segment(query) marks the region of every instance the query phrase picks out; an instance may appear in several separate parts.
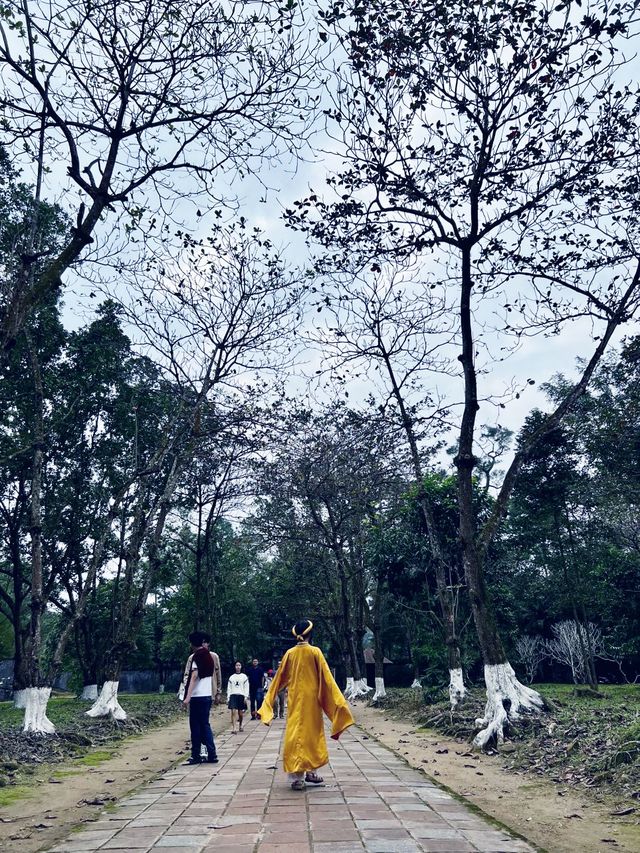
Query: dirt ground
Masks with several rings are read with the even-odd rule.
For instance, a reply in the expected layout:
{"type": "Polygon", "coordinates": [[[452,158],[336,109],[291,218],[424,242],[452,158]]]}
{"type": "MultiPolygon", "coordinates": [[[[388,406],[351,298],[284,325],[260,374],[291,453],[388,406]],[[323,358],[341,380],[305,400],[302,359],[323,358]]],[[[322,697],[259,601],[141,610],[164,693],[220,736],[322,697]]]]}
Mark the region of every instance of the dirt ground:
{"type": "MultiPolygon", "coordinates": [[[[9,806],[3,807],[0,813],[0,850],[10,850],[14,853],[33,853],[50,847],[70,833],[74,827],[96,819],[106,804],[126,795],[188,755],[187,751],[190,743],[186,712],[184,718],[165,727],[151,729],[141,735],[117,742],[114,746],[114,756],[94,766],[88,766],[77,761],[40,766],[33,780],[33,788],[28,795],[9,806]]],[[[218,733],[228,727],[229,712],[224,705],[213,709],[211,717],[214,732],[218,733]]]]}
{"type": "Polygon", "coordinates": [[[368,733],[403,757],[413,767],[421,769],[439,783],[549,853],[602,853],[606,851],[623,851],[633,853],[640,851],[640,824],[636,815],[612,816],[616,804],[597,804],[575,792],[563,792],[550,781],[508,771],[502,765],[501,756],[472,753],[467,742],[448,739],[435,732],[416,730],[415,724],[405,723],[386,717],[384,711],[359,704],[355,710],[356,722],[368,733]]]}

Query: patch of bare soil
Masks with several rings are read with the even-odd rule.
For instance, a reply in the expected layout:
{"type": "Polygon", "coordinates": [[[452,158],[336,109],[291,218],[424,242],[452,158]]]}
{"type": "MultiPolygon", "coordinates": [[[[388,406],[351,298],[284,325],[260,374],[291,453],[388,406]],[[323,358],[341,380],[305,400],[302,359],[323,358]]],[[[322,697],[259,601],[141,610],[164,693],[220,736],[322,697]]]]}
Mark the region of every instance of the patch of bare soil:
{"type": "MultiPolygon", "coordinates": [[[[14,853],[33,853],[47,849],[68,835],[77,826],[96,820],[105,806],[125,796],[164,772],[179,761],[187,758],[190,744],[187,713],[178,721],[120,741],[113,745],[113,756],[93,766],[76,761],[40,765],[29,783],[29,789],[23,798],[3,808],[0,814],[0,850],[10,850],[14,853]]],[[[212,725],[216,733],[227,728],[229,712],[224,706],[213,707],[211,714],[212,725]]]]}
{"type": "Polygon", "coordinates": [[[405,722],[391,717],[383,710],[360,704],[354,709],[357,723],[368,733],[403,757],[411,766],[422,770],[437,783],[442,785],[505,826],[520,834],[543,850],[553,853],[601,853],[605,851],[622,851],[636,853],[640,850],[640,826],[635,815],[615,815],[616,805],[614,801],[593,802],[586,794],[576,790],[563,790],[546,778],[536,778],[507,766],[507,758],[503,755],[472,752],[466,739],[449,737],[436,731],[416,728],[415,722],[405,722]]]}

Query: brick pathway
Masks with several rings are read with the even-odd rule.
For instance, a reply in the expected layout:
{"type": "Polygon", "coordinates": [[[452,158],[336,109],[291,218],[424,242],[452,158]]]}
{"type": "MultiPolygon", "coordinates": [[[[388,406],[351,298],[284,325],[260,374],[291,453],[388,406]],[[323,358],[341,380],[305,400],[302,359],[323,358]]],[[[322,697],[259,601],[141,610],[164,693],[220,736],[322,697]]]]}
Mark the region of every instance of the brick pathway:
{"type": "Polygon", "coordinates": [[[168,853],[308,853],[418,853],[424,851],[443,853],[534,851],[530,846],[489,825],[391,752],[353,727],[330,747],[330,765],[322,770],[326,785],[301,792],[290,791],[285,774],[276,766],[284,725],[276,720],[270,728],[248,721],[246,734],[234,735],[227,731],[217,738],[219,765],[178,766],[102,815],[99,820],[50,849],[51,853],[94,853],[98,851],[164,851],[168,853]]]}

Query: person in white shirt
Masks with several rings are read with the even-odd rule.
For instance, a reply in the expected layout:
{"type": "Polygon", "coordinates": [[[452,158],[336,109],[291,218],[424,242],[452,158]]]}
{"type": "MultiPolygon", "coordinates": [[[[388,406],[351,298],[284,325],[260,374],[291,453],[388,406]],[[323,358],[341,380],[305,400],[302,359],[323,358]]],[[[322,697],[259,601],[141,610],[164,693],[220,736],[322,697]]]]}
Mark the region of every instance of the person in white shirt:
{"type": "Polygon", "coordinates": [[[243,732],[243,716],[247,706],[247,701],[250,695],[249,688],[249,680],[246,674],[242,672],[242,663],[239,661],[235,661],[235,672],[229,679],[227,689],[227,693],[228,707],[231,712],[232,733],[243,732]]]}
{"type": "Polygon", "coordinates": [[[201,746],[205,745],[207,753],[206,761],[210,763],[218,763],[216,749],[212,731],[209,720],[209,716],[212,704],[212,679],[214,672],[214,661],[209,651],[204,645],[204,636],[202,632],[196,631],[189,635],[192,653],[191,658],[191,668],[186,695],[182,704],[189,709],[189,718],[192,746],[191,758],[185,763],[190,764],[201,764],[201,746]]]}

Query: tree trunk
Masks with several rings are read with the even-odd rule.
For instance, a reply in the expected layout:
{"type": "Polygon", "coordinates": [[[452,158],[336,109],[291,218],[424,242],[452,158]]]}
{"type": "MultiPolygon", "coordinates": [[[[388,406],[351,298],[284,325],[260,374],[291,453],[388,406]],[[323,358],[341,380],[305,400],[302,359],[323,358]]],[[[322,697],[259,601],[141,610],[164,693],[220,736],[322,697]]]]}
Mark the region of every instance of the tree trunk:
{"type": "Polygon", "coordinates": [[[33,377],[34,399],[33,450],[31,488],[31,575],[29,639],[26,666],[28,682],[24,692],[24,705],[25,711],[23,731],[50,734],[55,733],[55,728],[45,713],[52,688],[44,685],[42,669],[42,618],[46,605],[43,593],[42,524],[42,510],[41,503],[44,460],[44,389],[39,360],[29,333],[25,332],[33,377]]]}
{"type": "Polygon", "coordinates": [[[386,696],[384,673],[384,651],[382,639],[382,632],[378,624],[374,628],[374,654],[375,658],[374,667],[375,691],[371,701],[375,703],[386,696]]]}
{"type": "Polygon", "coordinates": [[[475,513],[473,497],[473,472],[477,461],[473,454],[474,432],[478,406],[471,305],[472,284],[470,248],[465,247],[461,254],[461,285],[460,320],[462,343],[461,361],[464,375],[464,406],[459,436],[458,452],[454,460],[458,473],[458,490],[460,533],[465,573],[477,635],[484,663],[484,673],[487,692],[487,702],[483,718],[476,720],[476,725],[481,729],[474,740],[475,745],[482,748],[494,739],[500,744],[504,738],[504,730],[509,720],[516,720],[522,711],[540,711],[545,703],[537,692],[520,683],[506,657],[497,626],[484,575],[483,557],[476,540],[475,513]]]}

